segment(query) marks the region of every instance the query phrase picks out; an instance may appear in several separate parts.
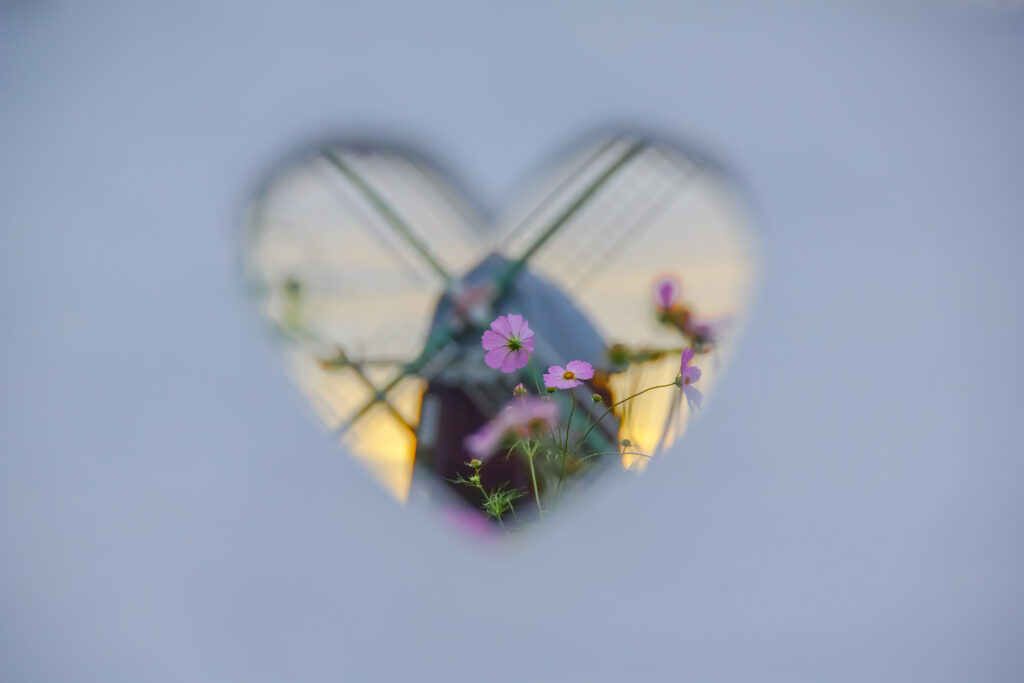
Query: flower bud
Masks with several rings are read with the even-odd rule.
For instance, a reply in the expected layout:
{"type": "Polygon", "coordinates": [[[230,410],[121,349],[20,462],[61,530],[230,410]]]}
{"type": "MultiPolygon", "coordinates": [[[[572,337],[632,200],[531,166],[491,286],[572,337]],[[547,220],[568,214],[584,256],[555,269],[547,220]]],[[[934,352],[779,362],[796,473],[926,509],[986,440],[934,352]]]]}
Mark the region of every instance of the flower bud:
{"type": "Polygon", "coordinates": [[[631,440],[627,438],[628,439],[622,439],[620,443],[623,447],[628,448],[632,446],[632,444],[631,440]]]}
{"type": "Polygon", "coordinates": [[[522,382],[514,387],[513,392],[514,397],[521,397],[527,395],[527,390],[522,382]]]}
{"type": "Polygon", "coordinates": [[[557,390],[556,387],[547,387],[546,390],[548,394],[552,394],[557,390]]]}
{"type": "Polygon", "coordinates": [[[596,393],[592,395],[592,401],[596,404],[600,403],[604,400],[602,398],[598,393],[597,395],[596,393]]]}
{"type": "Polygon", "coordinates": [[[473,469],[478,469],[482,466],[482,462],[478,459],[474,458],[468,463],[473,469]]]}

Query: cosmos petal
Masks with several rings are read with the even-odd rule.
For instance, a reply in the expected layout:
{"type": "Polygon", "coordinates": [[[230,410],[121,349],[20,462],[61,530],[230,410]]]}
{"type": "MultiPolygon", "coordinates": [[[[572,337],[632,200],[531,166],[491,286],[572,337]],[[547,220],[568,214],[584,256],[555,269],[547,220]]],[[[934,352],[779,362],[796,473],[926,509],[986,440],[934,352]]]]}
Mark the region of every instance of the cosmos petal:
{"type": "Polygon", "coordinates": [[[498,316],[490,325],[491,329],[503,337],[507,339],[511,337],[511,328],[508,321],[507,316],[498,316]]]}
{"type": "Polygon", "coordinates": [[[690,409],[693,410],[700,407],[703,396],[700,391],[691,385],[685,384],[683,386],[683,391],[686,397],[690,409]]]}
{"type": "Polygon", "coordinates": [[[702,371],[697,366],[691,366],[686,369],[686,372],[683,378],[684,380],[689,379],[691,383],[698,381],[702,375],[702,371]]]}
{"type": "Polygon", "coordinates": [[[503,373],[510,373],[523,366],[519,365],[519,356],[521,352],[517,350],[518,351],[510,351],[503,360],[500,368],[503,373]]]}
{"type": "Polygon", "coordinates": [[[525,349],[520,349],[515,352],[516,358],[516,370],[525,367],[529,362],[530,357],[530,353],[525,349]]]}
{"type": "Polygon", "coordinates": [[[508,348],[504,346],[488,351],[485,357],[485,363],[490,367],[494,369],[499,369],[503,367],[503,364],[507,356],[511,354],[508,348]]]}
{"type": "Polygon", "coordinates": [[[500,435],[492,424],[484,424],[479,430],[465,437],[464,442],[464,446],[471,455],[485,461],[489,456],[493,454],[497,446],[500,435]]]}
{"type": "Polygon", "coordinates": [[[562,381],[562,377],[565,371],[564,369],[558,366],[550,366],[547,373],[543,376],[543,380],[546,387],[551,387],[558,388],[558,383],[562,381]]]}
{"type": "Polygon", "coordinates": [[[573,360],[568,363],[566,369],[574,374],[577,379],[584,380],[591,379],[594,375],[594,371],[592,365],[587,362],[579,360],[573,360]]]}
{"type": "Polygon", "coordinates": [[[515,337],[521,337],[521,332],[525,322],[522,316],[517,314],[509,314],[506,316],[509,326],[511,335],[515,337]]]}
{"type": "Polygon", "coordinates": [[[484,349],[490,351],[507,345],[507,340],[497,333],[491,330],[486,330],[482,336],[482,345],[484,349]]]}

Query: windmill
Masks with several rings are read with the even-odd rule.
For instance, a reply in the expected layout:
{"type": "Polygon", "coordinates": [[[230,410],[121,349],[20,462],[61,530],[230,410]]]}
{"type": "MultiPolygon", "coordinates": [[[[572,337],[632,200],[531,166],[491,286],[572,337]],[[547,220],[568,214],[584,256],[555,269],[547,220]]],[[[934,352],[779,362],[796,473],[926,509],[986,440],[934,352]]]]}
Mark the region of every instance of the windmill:
{"type": "MultiPolygon", "coordinates": [[[[563,289],[584,285],[619,255],[626,241],[636,238],[701,170],[696,161],[678,151],[640,139],[613,137],[585,153],[534,208],[484,249],[471,249],[446,262],[446,255],[471,245],[475,226],[427,167],[413,158],[382,155],[370,148],[348,147],[325,149],[310,163],[336,193],[336,198],[390,259],[434,296],[433,313],[419,332],[401,335],[423,340],[416,351],[406,348],[389,356],[373,353],[383,345],[301,321],[307,280],[286,267],[275,268],[250,258],[250,274],[265,302],[276,302],[277,310],[270,313],[282,330],[316,359],[317,371],[345,377],[346,397],[326,421],[338,438],[367,444],[382,437],[375,427],[386,414],[386,423],[406,433],[406,446],[413,445],[417,465],[449,480],[467,459],[461,440],[506,403],[513,383],[534,381],[530,376],[499,377],[482,363],[479,335],[495,315],[512,312],[524,314],[539,333],[535,361],[539,369],[575,358],[592,359],[601,370],[589,386],[580,387],[578,405],[596,417],[605,408],[588,400],[593,392],[611,396],[607,378],[625,363],[609,354],[610,344],[563,289]],[[424,205],[442,215],[410,221],[408,215],[425,216],[424,205]],[[556,271],[560,283],[537,275],[556,271]],[[571,249],[572,259],[559,258],[571,249]]],[[[617,422],[610,417],[588,436],[594,453],[618,453],[617,422]]],[[[485,469],[485,477],[522,486],[525,474],[515,460],[500,460],[485,469]]],[[[249,253],[257,252],[264,237],[259,219],[249,234],[249,253]]],[[[643,350],[649,360],[679,351],[677,346],[643,350]]],[[[668,415],[660,444],[673,422],[668,415]]]]}

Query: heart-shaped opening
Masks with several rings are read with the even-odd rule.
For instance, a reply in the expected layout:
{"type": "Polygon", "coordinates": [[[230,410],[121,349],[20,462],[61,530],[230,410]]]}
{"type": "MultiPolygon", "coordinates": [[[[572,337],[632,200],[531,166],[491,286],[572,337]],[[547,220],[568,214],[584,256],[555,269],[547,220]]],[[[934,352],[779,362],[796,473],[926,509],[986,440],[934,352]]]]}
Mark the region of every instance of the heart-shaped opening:
{"type": "Polygon", "coordinates": [[[682,435],[725,362],[754,278],[751,233],[746,213],[730,183],[703,160],[667,143],[616,135],[595,142],[554,166],[503,219],[487,226],[438,169],[421,158],[393,148],[352,144],[326,146],[278,171],[255,200],[245,232],[244,257],[248,279],[262,312],[280,334],[287,367],[324,426],[400,501],[416,489],[441,502],[454,518],[474,529],[509,532],[556,508],[603,472],[643,470],[682,435]]]}

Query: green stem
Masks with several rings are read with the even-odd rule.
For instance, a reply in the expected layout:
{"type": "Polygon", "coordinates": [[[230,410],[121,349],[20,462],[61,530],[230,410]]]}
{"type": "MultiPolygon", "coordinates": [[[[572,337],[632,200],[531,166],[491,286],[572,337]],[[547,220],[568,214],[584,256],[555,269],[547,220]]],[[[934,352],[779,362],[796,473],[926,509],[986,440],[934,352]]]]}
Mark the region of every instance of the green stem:
{"type": "Polygon", "coordinates": [[[582,444],[593,429],[616,407],[651,390],[673,386],[677,386],[676,381],[666,384],[653,386],[638,392],[615,403],[608,407],[604,413],[596,420],[591,425],[574,445],[573,450],[575,450],[582,444]]]}
{"type": "Polygon", "coordinates": [[[571,428],[571,424],[574,414],[576,406],[575,393],[570,389],[571,404],[571,408],[568,420],[564,445],[566,450],[568,449],[568,446],[571,428]]]}
{"type": "Polygon", "coordinates": [[[567,424],[565,442],[561,449],[561,466],[558,483],[556,491],[556,500],[560,498],[561,492],[566,475],[567,462],[569,447],[569,441],[571,430],[571,425],[576,406],[575,393],[570,389],[571,403],[571,408],[567,424]]]}
{"type": "Polygon", "coordinates": [[[544,511],[541,505],[534,465],[534,458],[535,450],[527,450],[527,456],[530,468],[530,471],[534,494],[539,513],[542,517],[544,511]]]}
{"type": "MultiPolygon", "coordinates": [[[[475,470],[475,475],[477,478],[475,484],[478,489],[483,494],[484,498],[484,506],[485,512],[489,512],[487,505],[489,494],[483,486],[479,479],[479,469],[475,470]]],[[[499,523],[500,521],[500,517],[498,517],[499,523]]]]}
{"type": "Polygon", "coordinates": [[[608,451],[591,453],[584,457],[585,460],[595,457],[609,455],[632,455],[650,459],[654,456],[636,451],[627,451],[608,451]]]}
{"type": "MultiPolygon", "coordinates": [[[[543,397],[543,393],[541,390],[537,375],[536,369],[533,363],[533,357],[529,355],[528,366],[529,370],[539,397],[543,397]]],[[[552,442],[557,444],[554,433],[549,425],[545,421],[545,427],[552,442]]]]}
{"type": "Polygon", "coordinates": [[[535,367],[533,363],[532,353],[529,357],[528,366],[531,376],[533,380],[538,396],[542,396],[542,391],[541,391],[535,367]]]}

